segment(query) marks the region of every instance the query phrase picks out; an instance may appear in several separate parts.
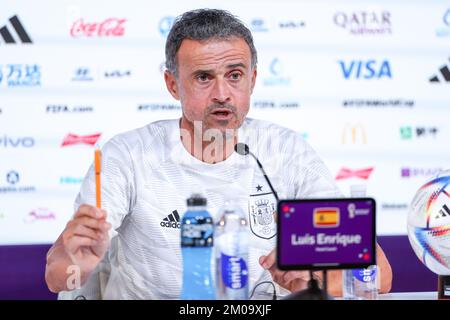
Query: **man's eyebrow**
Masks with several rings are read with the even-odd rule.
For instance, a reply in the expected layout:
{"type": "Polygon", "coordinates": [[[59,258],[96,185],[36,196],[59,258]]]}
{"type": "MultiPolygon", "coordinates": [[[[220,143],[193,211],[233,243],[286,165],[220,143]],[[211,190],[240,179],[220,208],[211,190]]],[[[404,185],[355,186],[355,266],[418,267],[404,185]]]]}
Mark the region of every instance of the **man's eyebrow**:
{"type": "Polygon", "coordinates": [[[213,69],[200,69],[196,70],[192,73],[193,75],[206,74],[212,74],[214,72],[213,69]]]}
{"type": "Polygon", "coordinates": [[[228,70],[229,69],[237,68],[239,67],[246,68],[246,65],[243,63],[235,63],[237,64],[233,64],[227,65],[228,70]]]}
{"type": "MultiPolygon", "coordinates": [[[[214,70],[212,69],[199,69],[197,70],[196,70],[192,73],[193,75],[206,74],[213,74],[214,72],[214,70]]],[[[225,67],[228,69],[232,69],[236,68],[241,67],[245,69],[246,67],[247,66],[243,63],[236,63],[234,64],[230,64],[225,67]]]]}

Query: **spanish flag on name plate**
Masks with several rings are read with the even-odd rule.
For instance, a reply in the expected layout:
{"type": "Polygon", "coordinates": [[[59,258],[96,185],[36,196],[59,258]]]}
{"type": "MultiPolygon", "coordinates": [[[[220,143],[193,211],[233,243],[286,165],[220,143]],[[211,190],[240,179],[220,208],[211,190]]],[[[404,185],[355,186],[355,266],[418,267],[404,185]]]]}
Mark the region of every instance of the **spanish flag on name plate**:
{"type": "Polygon", "coordinates": [[[338,227],[340,223],[340,212],[339,208],[315,208],[313,214],[313,224],[315,228],[331,228],[338,227]]]}

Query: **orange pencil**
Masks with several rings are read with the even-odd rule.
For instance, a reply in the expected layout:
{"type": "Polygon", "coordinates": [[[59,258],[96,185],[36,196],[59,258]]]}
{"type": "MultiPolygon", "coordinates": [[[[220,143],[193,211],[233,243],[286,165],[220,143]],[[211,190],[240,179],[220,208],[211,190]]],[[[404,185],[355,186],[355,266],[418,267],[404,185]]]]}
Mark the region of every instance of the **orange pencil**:
{"type": "Polygon", "coordinates": [[[98,148],[96,148],[95,153],[94,168],[95,166],[95,175],[96,195],[96,206],[97,208],[101,208],[101,150],[98,148]]]}

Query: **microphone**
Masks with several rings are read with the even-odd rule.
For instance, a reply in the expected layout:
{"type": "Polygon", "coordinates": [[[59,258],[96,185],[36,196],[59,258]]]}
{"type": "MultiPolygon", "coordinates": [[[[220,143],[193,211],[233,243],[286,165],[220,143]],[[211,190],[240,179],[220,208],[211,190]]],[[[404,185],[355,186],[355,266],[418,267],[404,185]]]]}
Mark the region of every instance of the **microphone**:
{"type": "Polygon", "coordinates": [[[278,195],[277,193],[274,189],[262,165],[259,160],[250,150],[248,145],[244,143],[237,143],[234,148],[235,151],[239,154],[243,156],[245,156],[249,154],[255,159],[259,167],[263,174],[265,179],[274,195],[278,203],[279,201],[278,195]]]}

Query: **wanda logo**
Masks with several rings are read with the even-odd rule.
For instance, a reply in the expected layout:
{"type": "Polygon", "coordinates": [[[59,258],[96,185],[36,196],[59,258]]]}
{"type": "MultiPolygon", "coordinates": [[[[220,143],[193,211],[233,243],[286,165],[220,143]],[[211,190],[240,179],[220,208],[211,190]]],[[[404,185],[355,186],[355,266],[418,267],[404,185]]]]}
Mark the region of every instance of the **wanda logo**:
{"type": "Polygon", "coordinates": [[[118,18],[109,18],[101,22],[85,22],[82,17],[73,23],[70,33],[72,37],[83,37],[81,36],[90,37],[95,37],[93,36],[102,37],[119,37],[124,35],[125,31],[125,27],[124,25],[127,20],[118,18]]]}

